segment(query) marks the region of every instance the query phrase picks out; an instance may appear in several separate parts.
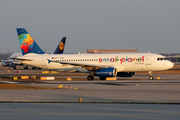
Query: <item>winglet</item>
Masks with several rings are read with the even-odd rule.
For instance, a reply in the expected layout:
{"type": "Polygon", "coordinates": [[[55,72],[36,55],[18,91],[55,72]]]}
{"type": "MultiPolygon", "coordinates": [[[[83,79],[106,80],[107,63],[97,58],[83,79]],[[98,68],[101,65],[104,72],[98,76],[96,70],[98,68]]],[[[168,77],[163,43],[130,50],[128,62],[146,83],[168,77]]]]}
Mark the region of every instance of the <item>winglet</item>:
{"type": "Polygon", "coordinates": [[[53,54],[63,54],[64,49],[66,40],[66,37],[63,37],[56,49],[53,54]]]}
{"type": "Polygon", "coordinates": [[[45,53],[38,45],[30,35],[24,28],[17,28],[16,27],[18,36],[21,49],[23,55],[30,53],[43,54],[45,53]]]}

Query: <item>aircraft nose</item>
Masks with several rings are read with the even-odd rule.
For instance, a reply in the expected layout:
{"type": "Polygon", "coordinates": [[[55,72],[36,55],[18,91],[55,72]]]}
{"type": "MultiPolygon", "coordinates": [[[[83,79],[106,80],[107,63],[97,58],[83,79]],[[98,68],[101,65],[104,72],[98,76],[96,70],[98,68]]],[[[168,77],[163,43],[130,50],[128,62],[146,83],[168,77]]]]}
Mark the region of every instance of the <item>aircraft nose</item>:
{"type": "Polygon", "coordinates": [[[173,63],[169,61],[169,63],[167,65],[168,69],[170,69],[174,67],[174,64],[173,63]]]}

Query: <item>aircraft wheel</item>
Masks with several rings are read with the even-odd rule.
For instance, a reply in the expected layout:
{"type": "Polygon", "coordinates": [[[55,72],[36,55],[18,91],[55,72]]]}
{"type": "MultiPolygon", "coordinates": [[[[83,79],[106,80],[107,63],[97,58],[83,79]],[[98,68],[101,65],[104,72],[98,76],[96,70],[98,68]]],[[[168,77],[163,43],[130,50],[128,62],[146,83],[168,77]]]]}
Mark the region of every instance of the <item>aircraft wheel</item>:
{"type": "Polygon", "coordinates": [[[153,76],[150,76],[149,79],[152,80],[154,79],[153,76]]]}
{"type": "Polygon", "coordinates": [[[32,69],[36,69],[36,67],[32,67],[32,69]]]}
{"type": "Polygon", "coordinates": [[[100,77],[100,80],[106,80],[106,77],[100,77]]]}
{"type": "Polygon", "coordinates": [[[88,77],[87,75],[87,80],[90,80],[88,81],[93,80],[94,80],[94,76],[89,75],[88,77]]]}
{"type": "Polygon", "coordinates": [[[24,69],[28,69],[28,67],[24,67],[24,69]]]}

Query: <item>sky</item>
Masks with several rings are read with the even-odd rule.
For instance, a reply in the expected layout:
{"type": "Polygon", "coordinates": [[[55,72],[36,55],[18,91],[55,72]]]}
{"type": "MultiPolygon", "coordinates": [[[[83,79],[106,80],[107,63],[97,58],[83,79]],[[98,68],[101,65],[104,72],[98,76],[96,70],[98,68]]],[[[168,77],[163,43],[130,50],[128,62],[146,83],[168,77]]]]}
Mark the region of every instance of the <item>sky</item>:
{"type": "Polygon", "coordinates": [[[68,53],[87,52],[87,49],[138,49],[139,52],[166,53],[180,53],[180,4],[180,0],[0,0],[0,53],[14,52],[21,52],[17,34],[16,28],[25,28],[42,49],[51,54],[56,48],[62,37],[67,37],[64,53],[68,53]]]}

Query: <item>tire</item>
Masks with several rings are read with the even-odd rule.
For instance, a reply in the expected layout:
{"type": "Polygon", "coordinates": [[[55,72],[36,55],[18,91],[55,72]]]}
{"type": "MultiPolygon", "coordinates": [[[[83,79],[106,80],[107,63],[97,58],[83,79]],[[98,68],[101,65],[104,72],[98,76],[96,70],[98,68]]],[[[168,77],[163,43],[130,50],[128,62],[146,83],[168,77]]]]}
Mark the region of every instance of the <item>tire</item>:
{"type": "Polygon", "coordinates": [[[154,79],[153,76],[150,76],[149,79],[152,80],[154,79]]]}
{"type": "Polygon", "coordinates": [[[32,69],[36,69],[36,67],[32,67],[32,69]]]}
{"type": "Polygon", "coordinates": [[[28,67],[24,67],[24,69],[28,69],[28,67]]]}
{"type": "Polygon", "coordinates": [[[100,77],[100,80],[106,80],[106,77],[100,77]]]}
{"type": "Polygon", "coordinates": [[[87,80],[91,81],[94,80],[94,76],[89,75],[88,77],[87,75],[87,80]]]}

